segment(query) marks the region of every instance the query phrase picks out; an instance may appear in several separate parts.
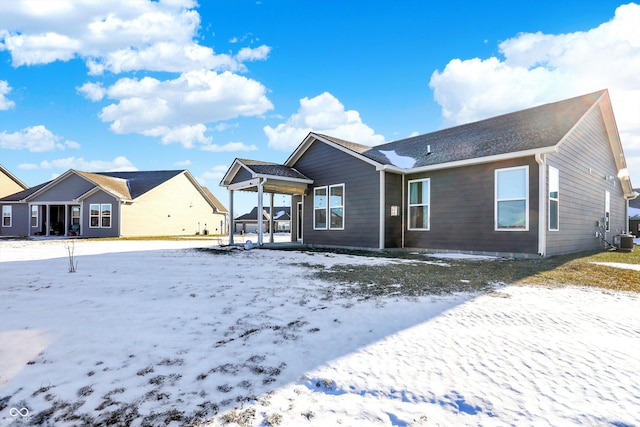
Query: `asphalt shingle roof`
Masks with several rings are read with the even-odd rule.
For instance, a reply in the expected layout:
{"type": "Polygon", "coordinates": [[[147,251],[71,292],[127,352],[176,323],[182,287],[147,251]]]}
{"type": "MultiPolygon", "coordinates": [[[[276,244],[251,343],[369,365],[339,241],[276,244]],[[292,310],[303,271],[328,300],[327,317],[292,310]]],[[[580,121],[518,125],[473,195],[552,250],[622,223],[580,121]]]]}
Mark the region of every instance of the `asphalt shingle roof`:
{"type": "Polygon", "coordinates": [[[554,146],[561,140],[605,92],[604,90],[581,96],[543,105],[422,135],[395,141],[372,147],[361,145],[325,135],[320,136],[386,166],[395,163],[381,151],[394,152],[395,156],[399,156],[414,160],[412,167],[420,167],[522,151],[554,146]]]}
{"type": "Polygon", "coordinates": [[[255,173],[264,175],[268,175],[287,178],[304,179],[308,179],[306,176],[294,169],[281,164],[245,159],[237,159],[243,164],[255,173]]]}

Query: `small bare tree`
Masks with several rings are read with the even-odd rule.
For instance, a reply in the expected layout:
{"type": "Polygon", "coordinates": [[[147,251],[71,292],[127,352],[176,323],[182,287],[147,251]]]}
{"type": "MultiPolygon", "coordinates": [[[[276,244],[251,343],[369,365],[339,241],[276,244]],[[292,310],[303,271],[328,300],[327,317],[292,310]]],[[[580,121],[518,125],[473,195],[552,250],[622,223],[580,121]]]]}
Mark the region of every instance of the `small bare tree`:
{"type": "Polygon", "coordinates": [[[68,252],[69,262],[68,266],[69,268],[69,272],[72,273],[76,272],[77,266],[77,260],[74,259],[74,252],[75,248],[74,246],[74,242],[71,242],[71,244],[64,247],[66,248],[68,252]]]}

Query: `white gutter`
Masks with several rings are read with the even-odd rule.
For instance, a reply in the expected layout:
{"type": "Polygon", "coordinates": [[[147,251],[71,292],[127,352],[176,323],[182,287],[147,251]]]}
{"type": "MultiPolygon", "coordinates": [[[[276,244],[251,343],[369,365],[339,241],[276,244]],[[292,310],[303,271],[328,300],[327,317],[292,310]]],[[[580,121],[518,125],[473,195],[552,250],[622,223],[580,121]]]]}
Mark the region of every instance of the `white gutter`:
{"type": "Polygon", "coordinates": [[[537,153],[535,159],[539,166],[538,168],[539,174],[539,187],[538,191],[539,195],[539,204],[538,227],[538,253],[544,257],[546,253],[546,246],[547,242],[546,227],[547,220],[546,197],[547,192],[546,187],[546,162],[545,155],[537,153]]]}
{"type": "Polygon", "coordinates": [[[528,150],[514,152],[490,156],[462,160],[437,164],[412,168],[402,168],[388,164],[378,168],[378,170],[383,170],[396,173],[409,174],[433,171],[445,169],[461,167],[513,159],[555,153],[559,150],[555,144],[554,146],[528,150]]]}
{"type": "Polygon", "coordinates": [[[385,171],[380,169],[380,187],[379,191],[380,197],[379,220],[379,249],[384,249],[385,245],[385,190],[385,171]]]}

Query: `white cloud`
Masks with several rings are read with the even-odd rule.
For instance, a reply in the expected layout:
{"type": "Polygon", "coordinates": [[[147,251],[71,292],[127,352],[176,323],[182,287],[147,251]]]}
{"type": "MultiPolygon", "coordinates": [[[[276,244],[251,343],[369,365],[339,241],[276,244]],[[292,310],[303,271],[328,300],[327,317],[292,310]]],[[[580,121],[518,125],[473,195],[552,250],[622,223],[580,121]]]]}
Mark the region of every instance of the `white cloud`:
{"type": "Polygon", "coordinates": [[[213,167],[207,171],[203,173],[199,179],[199,181],[203,183],[209,180],[216,179],[220,179],[224,176],[227,171],[229,167],[228,165],[218,165],[213,167]]]}
{"type": "Polygon", "coordinates": [[[263,129],[269,140],[269,147],[280,150],[291,150],[301,143],[304,138],[310,132],[324,133],[335,137],[366,145],[376,145],[384,142],[384,137],[375,133],[373,129],[363,123],[358,112],[354,110],[345,110],[344,105],[330,93],[326,92],[311,99],[306,97],[300,100],[300,107],[298,112],[289,117],[285,123],[280,124],[276,127],[265,126],[263,129]]]}
{"type": "Polygon", "coordinates": [[[150,130],[141,132],[143,134],[149,136],[160,136],[162,144],[169,144],[177,142],[184,146],[186,148],[193,148],[195,142],[199,142],[203,144],[210,144],[211,138],[204,135],[207,127],[203,124],[198,124],[194,125],[183,125],[170,128],[166,126],[160,126],[150,130]]]}
{"type": "Polygon", "coordinates": [[[86,98],[94,102],[100,101],[105,97],[106,91],[102,85],[102,83],[94,83],[88,82],[77,88],[76,89],[79,93],[84,94],[86,98]]]}
{"type": "Polygon", "coordinates": [[[7,110],[14,107],[15,103],[7,98],[6,95],[10,93],[12,89],[9,85],[7,81],[0,80],[0,110],[7,110]]]}
{"type": "Polygon", "coordinates": [[[433,73],[430,83],[436,101],[441,105],[446,124],[460,124],[528,107],[588,93],[605,88],[609,90],[632,180],[637,186],[640,181],[640,92],[638,84],[640,73],[640,32],[637,27],[640,20],[640,5],[631,3],[617,8],[614,18],[598,27],[585,31],[554,35],[539,33],[522,33],[501,43],[499,48],[503,58],[491,57],[487,59],[474,58],[466,60],[452,59],[444,69],[433,73]]]}
{"type": "Polygon", "coordinates": [[[108,171],[112,172],[117,171],[137,171],[138,169],[124,156],[118,156],[112,160],[86,160],[83,158],[70,157],[52,160],[53,161],[42,161],[37,167],[41,169],[60,169],[64,170],[73,169],[92,172],[97,172],[108,171]]]}
{"type": "Polygon", "coordinates": [[[256,145],[247,145],[241,142],[230,142],[224,145],[217,145],[213,144],[205,145],[201,146],[201,150],[205,151],[214,152],[226,152],[249,151],[254,151],[258,149],[256,145]]]}
{"type": "Polygon", "coordinates": [[[63,150],[67,148],[77,149],[81,147],[77,142],[68,140],[64,141],[62,137],[54,134],[43,125],[38,125],[25,128],[19,131],[11,133],[4,131],[0,132],[0,147],[4,149],[9,149],[20,150],[25,149],[31,152],[43,152],[57,150],[63,150]]]}
{"type": "Polygon", "coordinates": [[[189,160],[185,160],[183,161],[179,161],[174,163],[174,166],[183,167],[187,167],[191,165],[191,161],[189,160]]]}
{"type": "Polygon", "coordinates": [[[111,122],[111,130],[117,133],[140,133],[145,135],[162,136],[164,143],[179,142],[186,147],[192,147],[194,142],[210,143],[210,138],[204,136],[205,126],[202,124],[244,116],[254,116],[262,114],[274,107],[267,98],[265,87],[258,82],[229,72],[218,73],[211,71],[202,70],[185,73],[173,80],[162,81],[149,77],[138,79],[123,78],[107,89],[107,97],[119,101],[103,108],[99,116],[104,122],[111,122]]]}
{"type": "Polygon", "coordinates": [[[184,72],[194,69],[204,69],[242,71],[246,69],[242,62],[266,59],[269,49],[266,45],[255,49],[244,48],[235,56],[228,54],[216,54],[213,49],[198,44],[197,40],[201,17],[195,9],[197,2],[191,1],[111,0],[107,2],[99,2],[88,0],[64,1],[13,0],[0,2],[0,14],[3,18],[3,27],[0,31],[0,50],[7,50],[11,56],[13,66],[45,64],[57,61],[67,61],[76,57],[85,59],[90,74],[98,75],[108,71],[115,73],[137,70],[184,72]]]}

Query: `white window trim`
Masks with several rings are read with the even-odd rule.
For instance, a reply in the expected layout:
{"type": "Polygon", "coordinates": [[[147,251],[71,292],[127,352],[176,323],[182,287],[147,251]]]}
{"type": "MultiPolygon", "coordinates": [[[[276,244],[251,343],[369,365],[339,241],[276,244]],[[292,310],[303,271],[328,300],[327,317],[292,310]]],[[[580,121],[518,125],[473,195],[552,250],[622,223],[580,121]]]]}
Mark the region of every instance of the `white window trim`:
{"type": "Polygon", "coordinates": [[[548,195],[548,231],[560,231],[560,179],[559,170],[553,166],[549,166],[549,177],[548,184],[549,188],[548,195]],[[551,202],[555,200],[557,207],[557,228],[551,228],[551,202]],[[557,178],[558,192],[557,190],[558,196],[554,198],[551,196],[552,170],[554,171],[557,178]]]}
{"type": "Polygon", "coordinates": [[[3,205],[2,208],[2,227],[8,227],[6,228],[12,227],[12,205],[3,205]],[[9,213],[8,217],[9,219],[9,225],[5,225],[4,221],[5,215],[5,208],[8,208],[8,213],[9,213]]]}
{"type": "Polygon", "coordinates": [[[30,220],[31,228],[37,228],[39,225],[39,214],[40,208],[36,205],[31,205],[30,210],[30,220]],[[33,223],[33,218],[35,218],[36,218],[35,225],[33,223]],[[35,217],[34,217],[33,213],[35,207],[35,213],[36,213],[35,217]]]}
{"type": "Polygon", "coordinates": [[[430,203],[431,192],[430,183],[430,178],[424,178],[420,179],[408,180],[407,205],[408,205],[407,214],[407,229],[411,231],[430,231],[431,208],[430,203]],[[411,228],[411,208],[417,206],[428,206],[427,228],[411,228]],[[411,204],[411,184],[415,182],[426,182],[428,185],[428,199],[426,203],[416,204],[411,204]]]}
{"type": "Polygon", "coordinates": [[[529,231],[529,194],[530,190],[529,185],[529,165],[496,169],[494,172],[494,231],[520,232],[529,231]],[[498,202],[511,201],[519,201],[524,199],[522,198],[498,199],[498,176],[500,172],[511,171],[520,169],[525,170],[525,228],[499,228],[498,223],[498,202]]]}
{"type": "Polygon", "coordinates": [[[330,219],[326,216],[329,203],[329,195],[328,186],[324,186],[320,187],[315,187],[313,190],[313,230],[328,230],[329,221],[330,219]],[[326,198],[326,206],[323,208],[317,208],[315,203],[316,195],[316,190],[321,190],[323,189],[325,190],[326,198]],[[324,227],[318,227],[316,224],[316,211],[320,210],[325,209],[325,215],[326,219],[324,227]]]}
{"type": "Polygon", "coordinates": [[[330,230],[344,230],[345,220],[346,207],[345,206],[346,202],[345,183],[337,184],[328,186],[327,199],[327,225],[330,230]],[[342,208],[342,227],[331,227],[331,208],[342,208]],[[342,187],[342,205],[332,206],[331,203],[331,188],[342,187]]]}
{"type": "Polygon", "coordinates": [[[112,212],[113,205],[110,203],[91,203],[89,206],[89,228],[95,229],[100,228],[112,228],[113,217],[112,212]],[[110,219],[109,226],[103,226],[102,223],[103,216],[102,214],[104,205],[110,205],[109,212],[112,213],[108,216],[110,219]],[[97,214],[98,222],[98,226],[91,226],[91,218],[96,216],[91,214],[91,205],[98,205],[98,216],[97,214]]]}
{"type": "Polygon", "coordinates": [[[112,221],[113,219],[112,212],[113,205],[110,203],[101,203],[100,206],[100,228],[112,228],[112,221]],[[109,215],[104,215],[103,217],[103,210],[104,212],[103,206],[105,206],[108,205],[109,207],[108,212],[109,210],[109,215]],[[106,217],[110,218],[109,219],[109,225],[107,226],[103,226],[103,219],[106,217]]]}

